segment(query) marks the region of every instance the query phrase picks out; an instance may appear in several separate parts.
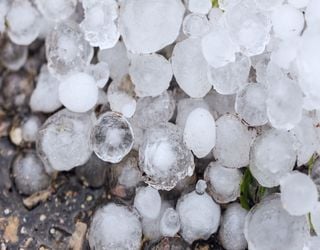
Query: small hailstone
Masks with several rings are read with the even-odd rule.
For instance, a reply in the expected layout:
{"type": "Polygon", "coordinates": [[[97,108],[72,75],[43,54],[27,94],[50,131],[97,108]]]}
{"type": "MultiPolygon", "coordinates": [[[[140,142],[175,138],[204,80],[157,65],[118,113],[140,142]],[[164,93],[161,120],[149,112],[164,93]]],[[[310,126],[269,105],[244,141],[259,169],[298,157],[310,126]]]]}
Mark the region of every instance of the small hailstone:
{"type": "Polygon", "coordinates": [[[62,80],[59,86],[59,99],[62,104],[71,111],[76,112],[86,112],[93,108],[96,104],[98,99],[98,88],[96,83],[93,77],[85,73],[77,72],[79,73],[73,73],[68,76],[62,80]]]}
{"type": "Polygon", "coordinates": [[[269,76],[269,81],[267,101],[266,100],[267,108],[267,115],[270,122],[273,127],[279,129],[291,129],[297,124],[301,121],[302,116],[303,94],[296,81],[290,79],[285,76],[280,79],[271,81],[269,76]]]}
{"type": "Polygon", "coordinates": [[[36,116],[30,116],[25,122],[22,127],[22,136],[23,140],[28,142],[32,142],[36,141],[38,131],[41,125],[41,123],[40,119],[36,116]]]}
{"type": "Polygon", "coordinates": [[[217,231],[220,221],[220,217],[221,213],[219,205],[215,203],[209,195],[205,193],[199,196],[195,191],[184,195],[178,200],[177,207],[177,211],[180,217],[181,232],[180,233],[183,238],[190,244],[194,241],[198,239],[202,239],[207,240],[211,235],[217,231]]]}
{"type": "Polygon", "coordinates": [[[238,51],[237,47],[232,41],[225,27],[218,26],[214,26],[209,33],[203,36],[201,43],[202,52],[205,59],[211,67],[218,68],[227,65],[227,64],[235,61],[236,57],[235,53],[238,51]]]}
{"type": "Polygon", "coordinates": [[[310,212],[316,207],[318,200],[318,194],[316,185],[308,175],[295,171],[288,174],[281,178],[280,181],[281,200],[284,208],[289,214],[297,216],[304,215],[310,212]]]}
{"type": "Polygon", "coordinates": [[[162,0],[160,1],[139,0],[135,1],[125,1],[121,3],[120,11],[119,26],[121,35],[128,50],[134,53],[150,53],[155,52],[174,42],[178,36],[183,17],[185,10],[184,6],[180,0],[162,0]]]}
{"type": "Polygon", "coordinates": [[[138,217],[136,213],[132,212],[128,207],[124,206],[117,205],[114,203],[109,203],[109,204],[97,210],[94,215],[91,223],[88,235],[89,244],[91,249],[125,249],[136,250],[140,249],[141,243],[142,233],[142,229],[141,224],[138,217]]]}
{"type": "Polygon", "coordinates": [[[134,206],[138,211],[143,218],[152,219],[153,219],[157,218],[160,213],[161,205],[161,198],[159,192],[155,189],[149,186],[145,187],[143,187],[138,189],[136,193],[136,195],[134,199],[134,206]]]}
{"type": "Polygon", "coordinates": [[[44,17],[44,18],[48,19],[52,21],[59,22],[65,20],[71,16],[75,11],[77,2],[77,0],[35,0],[35,2],[39,10],[44,17]]]}
{"type": "Polygon", "coordinates": [[[221,223],[219,231],[219,238],[222,245],[226,250],[243,250],[247,248],[247,242],[243,233],[245,221],[246,216],[248,212],[244,209],[243,209],[239,203],[231,203],[227,208],[223,214],[221,223]]]}
{"type": "Polygon", "coordinates": [[[128,74],[129,70],[129,64],[130,62],[127,54],[127,50],[123,42],[122,41],[118,41],[116,45],[114,47],[109,49],[99,50],[97,57],[100,62],[105,62],[109,65],[110,71],[110,76],[113,80],[117,79],[121,79],[124,75],[128,74]]]}
{"type": "Polygon", "coordinates": [[[15,159],[13,163],[13,175],[16,186],[20,192],[24,194],[29,195],[42,190],[46,188],[50,185],[50,178],[45,171],[43,164],[34,151],[30,151],[25,153],[20,153],[15,159]]]}
{"type": "Polygon", "coordinates": [[[320,204],[318,201],[317,203],[313,209],[310,214],[311,218],[311,223],[314,229],[314,230],[319,237],[320,233],[320,204]]]}
{"type": "Polygon", "coordinates": [[[171,208],[167,208],[164,212],[161,218],[160,223],[160,231],[163,236],[168,237],[173,237],[177,234],[180,229],[180,220],[179,215],[175,209],[171,208]]]}
{"type": "Polygon", "coordinates": [[[135,124],[141,128],[144,129],[150,128],[156,126],[161,123],[169,121],[172,117],[174,113],[175,109],[175,101],[171,93],[166,91],[160,95],[156,97],[146,97],[137,99],[137,104],[135,112],[131,120],[135,124]]]}
{"type": "Polygon", "coordinates": [[[189,0],[188,3],[188,8],[190,12],[202,14],[208,14],[208,13],[212,7],[212,1],[210,0],[189,0]]]}
{"type": "Polygon", "coordinates": [[[262,11],[273,11],[275,9],[280,7],[284,1],[285,0],[267,0],[269,1],[261,0],[254,0],[258,8],[262,11]]]}
{"type": "Polygon", "coordinates": [[[37,112],[51,113],[61,107],[62,105],[59,99],[59,87],[60,81],[50,74],[46,65],[41,67],[36,86],[31,96],[29,105],[30,105],[32,111],[37,112]]]}
{"type": "MultiPolygon", "coordinates": [[[[0,51],[0,61],[2,65],[3,65],[10,70],[15,71],[19,70],[22,66],[26,63],[28,55],[28,48],[27,46],[23,46],[17,45],[9,40],[9,38],[2,43],[0,51]]],[[[0,8],[1,10],[1,5],[0,8]]]]}
{"type": "Polygon", "coordinates": [[[243,89],[237,93],[235,105],[235,109],[239,116],[247,122],[251,126],[260,126],[266,124],[268,121],[266,105],[267,91],[265,87],[261,84],[257,83],[253,83],[248,85],[243,89]]]}
{"type": "Polygon", "coordinates": [[[217,68],[211,67],[208,70],[208,81],[212,84],[214,88],[219,94],[228,95],[237,93],[243,87],[248,84],[248,78],[250,70],[251,64],[250,60],[247,56],[239,55],[234,62],[231,62],[222,67],[217,68]]]}
{"type": "Polygon", "coordinates": [[[92,131],[91,138],[91,146],[96,155],[101,159],[108,162],[115,163],[119,162],[130,152],[133,145],[134,137],[132,129],[130,124],[127,119],[118,113],[112,112],[106,112],[99,117],[92,131]]]}
{"type": "Polygon", "coordinates": [[[87,74],[92,76],[94,79],[96,83],[96,84],[99,88],[103,88],[107,83],[109,78],[110,72],[108,64],[105,62],[99,62],[96,64],[90,64],[85,70],[87,74]]]}
{"type": "Polygon", "coordinates": [[[301,250],[309,234],[309,230],[306,217],[304,216],[291,216],[282,206],[279,194],[274,194],[265,198],[251,209],[246,217],[244,231],[245,237],[248,242],[248,249],[270,250],[271,249],[280,249],[301,250]]]}
{"type": "Polygon", "coordinates": [[[171,66],[167,59],[162,56],[158,54],[149,54],[143,55],[134,55],[131,60],[131,63],[129,69],[129,73],[132,81],[135,86],[135,91],[138,97],[154,96],[158,96],[159,95],[169,88],[170,83],[173,74],[171,66]]]}
{"type": "Polygon", "coordinates": [[[131,165],[128,165],[124,166],[120,175],[118,178],[118,180],[119,184],[129,188],[131,187],[135,187],[142,179],[142,176],[140,170],[135,166],[136,167],[132,167],[131,165]]]}
{"type": "Polygon", "coordinates": [[[301,120],[290,132],[294,137],[295,141],[295,145],[297,153],[297,166],[301,166],[307,163],[315,152],[317,151],[319,147],[319,143],[315,127],[314,127],[312,119],[306,115],[304,115],[301,120]]]}
{"type": "Polygon", "coordinates": [[[262,186],[269,187],[273,187],[279,185],[281,178],[291,171],[294,167],[296,160],[296,153],[294,149],[293,140],[290,134],[286,131],[273,129],[266,131],[257,137],[252,146],[250,154],[250,170],[253,175],[262,186]]]}
{"type": "Polygon", "coordinates": [[[169,123],[164,123],[151,128],[146,131],[143,142],[139,149],[139,166],[146,176],[145,182],[158,189],[171,190],[176,185],[179,180],[192,175],[195,167],[192,153],[187,148],[183,141],[182,131],[176,125],[169,123]]]}
{"type": "Polygon", "coordinates": [[[116,44],[119,39],[120,35],[117,24],[118,12],[118,4],[116,0],[97,1],[95,0],[82,0],[82,4],[84,9],[84,20],[79,24],[84,33],[86,39],[90,44],[91,46],[98,47],[102,49],[111,48],[116,44]]]}
{"type": "Polygon", "coordinates": [[[211,89],[211,85],[208,80],[207,75],[207,71],[208,65],[202,54],[201,49],[201,39],[189,38],[176,44],[173,51],[171,59],[172,66],[174,75],[177,82],[180,88],[187,94],[191,97],[196,98],[201,98],[205,96],[209,91],[211,89]]]}
{"type": "Polygon", "coordinates": [[[218,203],[228,203],[237,199],[240,195],[240,184],[242,180],[242,174],[239,169],[235,169],[227,168],[218,162],[211,162],[208,166],[205,172],[204,177],[208,183],[208,187],[209,193],[218,203]]]}
{"type": "Polygon", "coordinates": [[[71,21],[67,21],[58,24],[47,36],[45,45],[46,47],[46,55],[48,62],[48,68],[50,72],[59,77],[67,74],[73,71],[80,71],[84,69],[90,62],[92,58],[93,54],[93,49],[90,45],[84,38],[83,34],[80,29],[78,24],[71,21]]]}
{"type": "Polygon", "coordinates": [[[30,0],[14,0],[11,4],[10,8],[6,16],[6,21],[8,25],[7,33],[10,39],[15,43],[19,45],[28,45],[32,43],[36,39],[39,34],[40,30],[40,26],[38,21],[39,17],[39,13],[37,11],[29,1],[30,0]]]}
{"type": "Polygon", "coordinates": [[[294,37],[300,35],[301,32],[304,26],[304,18],[303,13],[295,8],[288,4],[284,4],[274,10],[271,17],[272,19],[273,30],[276,37],[283,39],[293,38],[294,37]]]}
{"type": "Polygon", "coordinates": [[[39,156],[44,163],[46,168],[58,171],[67,171],[77,166],[83,165],[90,158],[92,151],[89,146],[90,134],[94,119],[91,113],[86,113],[80,114],[71,112],[66,109],[60,111],[49,117],[39,130],[38,136],[36,144],[39,156]]]}
{"type": "Polygon", "coordinates": [[[198,182],[196,184],[195,190],[197,194],[204,194],[207,188],[207,186],[206,181],[202,180],[198,180],[198,182]]]}
{"type": "Polygon", "coordinates": [[[213,155],[219,162],[227,167],[234,168],[238,168],[246,166],[249,164],[249,156],[250,148],[254,135],[248,129],[238,118],[232,115],[222,115],[216,122],[216,144],[213,150],[213,155]]]}
{"type": "Polygon", "coordinates": [[[188,14],[184,19],[182,29],[183,27],[183,32],[186,36],[195,37],[201,37],[206,34],[209,30],[209,22],[206,16],[204,15],[199,14],[195,14],[191,13],[192,14],[188,14]]]}
{"type": "Polygon", "coordinates": [[[193,151],[193,152],[198,158],[202,158],[209,154],[215,144],[216,136],[216,128],[214,119],[208,110],[201,108],[197,108],[191,112],[188,116],[184,129],[183,137],[186,144],[189,149],[193,151]]]}
{"type": "Polygon", "coordinates": [[[177,126],[184,130],[186,122],[189,116],[193,110],[200,108],[200,109],[204,109],[208,111],[210,111],[210,108],[208,104],[202,99],[189,98],[185,98],[180,100],[179,99],[177,106],[177,114],[175,122],[177,126]]]}
{"type": "Polygon", "coordinates": [[[252,8],[252,4],[244,4],[240,1],[237,5],[233,6],[230,10],[226,11],[226,15],[225,19],[231,39],[240,47],[240,51],[247,56],[251,56],[261,54],[264,50],[270,39],[271,22],[269,17],[266,13],[255,10],[255,8],[252,8]]]}

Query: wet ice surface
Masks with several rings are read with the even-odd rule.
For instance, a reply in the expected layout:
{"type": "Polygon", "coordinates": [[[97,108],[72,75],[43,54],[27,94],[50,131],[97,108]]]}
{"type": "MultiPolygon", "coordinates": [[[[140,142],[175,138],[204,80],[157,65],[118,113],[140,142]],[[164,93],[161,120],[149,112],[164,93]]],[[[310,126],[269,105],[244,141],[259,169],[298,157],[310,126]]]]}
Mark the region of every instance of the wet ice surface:
{"type": "MultiPolygon", "coordinates": [[[[75,242],[96,249],[166,249],[174,246],[179,249],[200,248],[235,250],[296,250],[319,250],[320,218],[319,214],[320,166],[320,93],[319,55],[320,33],[320,5],[318,0],[220,0],[216,1],[206,0],[46,0],[0,0],[0,143],[4,138],[13,143],[17,153],[11,164],[5,157],[6,151],[0,148],[0,186],[6,197],[0,201],[7,203],[8,189],[21,193],[23,202],[54,192],[66,199],[76,199],[69,192],[59,193],[57,179],[63,177],[63,182],[75,187],[72,177],[84,185],[76,193],[102,191],[98,201],[88,197],[73,222],[86,222],[89,229],[79,236],[78,228],[63,227],[63,233],[52,234],[51,230],[37,231],[39,235],[49,234],[50,243],[47,248],[74,249],[75,242]],[[56,244],[55,240],[64,241],[64,245],[56,244]],[[88,210],[87,203],[94,209],[88,210]]],[[[16,243],[0,239],[8,249],[16,249],[22,246],[22,242],[16,243]]],[[[19,236],[26,235],[22,226],[19,236]]],[[[4,222],[3,231],[11,223],[4,222]]]]}

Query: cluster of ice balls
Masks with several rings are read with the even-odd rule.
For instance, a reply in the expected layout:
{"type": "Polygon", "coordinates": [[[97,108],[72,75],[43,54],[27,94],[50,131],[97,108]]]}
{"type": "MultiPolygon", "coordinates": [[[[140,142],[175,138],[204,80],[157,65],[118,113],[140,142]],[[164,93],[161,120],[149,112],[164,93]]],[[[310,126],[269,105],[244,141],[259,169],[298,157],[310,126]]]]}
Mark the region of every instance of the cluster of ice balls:
{"type": "Polygon", "coordinates": [[[198,239],[207,239],[219,229],[219,240],[226,250],[256,249],[320,249],[319,240],[309,238],[306,216],[309,212],[315,232],[320,235],[320,206],[318,200],[319,183],[301,171],[311,158],[320,151],[320,68],[320,56],[318,47],[320,43],[320,4],[318,0],[218,0],[219,8],[213,7],[211,0],[109,0],[105,1],[97,0],[0,0],[0,33],[9,38],[1,48],[0,63],[10,70],[19,70],[27,60],[27,46],[37,39],[44,39],[47,63],[42,67],[30,100],[31,111],[52,114],[40,127],[38,119],[28,120],[23,128],[25,141],[36,141],[38,157],[34,152],[27,152],[18,156],[14,164],[13,173],[17,187],[23,194],[30,194],[48,186],[50,174],[57,171],[67,171],[86,164],[93,154],[113,168],[126,161],[118,180],[121,185],[136,188],[134,200],[130,207],[111,203],[97,210],[93,218],[89,234],[89,244],[94,249],[140,249],[142,234],[152,240],[180,234],[189,244],[198,239]],[[245,168],[249,168],[259,185],[269,188],[280,186],[280,194],[273,194],[254,206],[248,213],[237,202],[245,168]],[[162,190],[180,193],[180,198],[172,203],[162,190]],[[204,175],[197,183],[191,181],[197,171],[204,175]],[[136,164],[126,162],[130,152],[137,152],[133,157],[136,164]],[[228,204],[222,212],[219,204],[228,204]]]}

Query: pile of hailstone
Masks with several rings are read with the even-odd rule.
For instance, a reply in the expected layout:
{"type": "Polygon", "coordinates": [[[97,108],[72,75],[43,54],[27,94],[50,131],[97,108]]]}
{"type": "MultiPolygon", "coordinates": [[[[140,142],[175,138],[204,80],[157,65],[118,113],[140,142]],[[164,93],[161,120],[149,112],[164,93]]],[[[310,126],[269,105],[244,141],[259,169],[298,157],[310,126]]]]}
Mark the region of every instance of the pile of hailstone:
{"type": "Polygon", "coordinates": [[[27,195],[48,186],[50,177],[58,171],[68,171],[79,166],[102,167],[97,162],[108,162],[103,166],[117,173],[115,181],[125,189],[134,190],[132,199],[125,203],[108,202],[94,213],[88,235],[91,249],[140,249],[143,238],[156,242],[162,238],[180,236],[189,244],[199,239],[207,240],[214,234],[226,250],[271,250],[320,250],[320,205],[318,201],[320,186],[320,163],[307,164],[310,159],[315,159],[320,152],[320,0],[160,0],[0,0],[0,31],[11,40],[6,53],[1,56],[1,63],[10,70],[17,70],[25,63],[27,46],[37,39],[44,39],[47,63],[42,66],[30,102],[31,111],[51,114],[43,124],[35,117],[31,117],[22,129],[27,140],[36,142],[37,154],[31,152],[16,159],[13,170],[17,186],[27,195]],[[263,198],[251,206],[249,211],[239,203],[244,171],[250,171],[259,186],[268,190],[263,198]]]}

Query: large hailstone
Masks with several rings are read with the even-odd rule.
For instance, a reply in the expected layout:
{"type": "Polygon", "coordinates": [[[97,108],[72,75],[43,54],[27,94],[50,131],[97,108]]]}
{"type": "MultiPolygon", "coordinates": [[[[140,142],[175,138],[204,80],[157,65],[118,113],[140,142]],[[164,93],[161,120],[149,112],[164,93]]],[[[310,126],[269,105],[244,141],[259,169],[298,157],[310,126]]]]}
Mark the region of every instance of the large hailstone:
{"type": "Polygon", "coordinates": [[[247,248],[247,242],[245,238],[243,230],[244,230],[245,219],[248,212],[238,203],[233,203],[229,205],[228,204],[227,208],[223,214],[219,231],[219,238],[222,245],[226,250],[243,250],[247,248]]]}
{"type": "Polygon", "coordinates": [[[241,0],[239,3],[226,11],[226,18],[227,29],[233,41],[240,47],[240,51],[247,56],[251,56],[261,54],[264,50],[270,39],[271,22],[269,16],[265,13],[254,9],[251,4],[243,4],[241,0]]]}
{"type": "Polygon", "coordinates": [[[153,97],[159,95],[169,88],[170,82],[173,75],[171,65],[162,55],[156,54],[149,54],[147,55],[133,55],[131,59],[131,63],[129,69],[129,73],[132,81],[135,86],[135,93],[140,97],[152,96],[153,97]]]}
{"type": "Polygon", "coordinates": [[[129,209],[128,207],[117,205],[114,203],[109,203],[109,204],[97,210],[94,215],[91,223],[90,228],[88,235],[89,244],[91,249],[125,249],[136,250],[140,249],[141,244],[142,230],[141,224],[139,220],[138,215],[129,209]]]}
{"type": "Polygon", "coordinates": [[[43,16],[45,18],[55,22],[59,22],[64,20],[68,18],[75,12],[77,3],[77,0],[35,0],[35,2],[39,10],[43,16]]]}
{"type": "Polygon", "coordinates": [[[257,83],[253,83],[248,85],[240,91],[238,92],[236,96],[235,109],[239,116],[247,122],[251,126],[258,126],[265,125],[268,121],[266,103],[267,95],[267,91],[264,85],[257,83]]]}
{"type": "Polygon", "coordinates": [[[169,237],[173,237],[177,234],[180,229],[180,220],[179,215],[175,209],[171,208],[167,208],[164,212],[161,218],[160,223],[160,233],[164,236],[169,237]]]}
{"type": "Polygon", "coordinates": [[[308,175],[295,171],[288,174],[281,178],[280,181],[281,201],[284,208],[289,214],[297,216],[307,214],[315,209],[318,202],[318,194],[316,185],[308,175]]]}
{"type": "Polygon", "coordinates": [[[183,141],[182,131],[176,125],[169,123],[164,123],[151,128],[146,131],[143,142],[139,149],[139,166],[146,176],[145,182],[158,189],[170,190],[181,180],[188,176],[192,175],[195,167],[192,153],[186,146],[183,141]]]}
{"type": "Polygon", "coordinates": [[[118,10],[119,6],[116,0],[106,0],[102,1],[92,0],[82,0],[82,4],[84,9],[84,20],[79,24],[84,33],[85,39],[89,42],[91,46],[98,47],[102,49],[112,48],[117,42],[119,40],[120,34],[118,30],[117,20],[118,16],[118,10]]]}
{"type": "Polygon", "coordinates": [[[309,229],[306,216],[291,216],[282,206],[279,194],[274,194],[267,197],[251,209],[246,217],[244,232],[246,238],[248,242],[248,248],[253,250],[257,249],[262,250],[268,250],[272,249],[283,250],[301,250],[309,234],[309,229]]]}
{"type": "Polygon", "coordinates": [[[188,116],[184,129],[183,137],[186,144],[189,149],[193,151],[193,152],[198,158],[202,158],[209,154],[215,144],[216,136],[216,130],[215,121],[211,114],[208,110],[201,108],[197,108],[191,112],[188,116]]]}
{"type": "Polygon", "coordinates": [[[95,153],[101,160],[113,163],[117,163],[121,161],[131,150],[134,142],[134,137],[132,129],[130,124],[125,117],[118,113],[112,112],[106,112],[99,117],[97,121],[92,130],[91,139],[91,147],[95,153]]]}
{"type": "Polygon", "coordinates": [[[36,142],[38,153],[45,165],[46,169],[60,171],[68,171],[74,167],[84,165],[90,157],[92,153],[89,144],[91,128],[95,119],[91,113],[86,113],[80,114],[71,112],[66,109],[60,111],[49,117],[39,130],[38,137],[36,142]]]}
{"type": "Polygon", "coordinates": [[[98,100],[98,87],[93,77],[85,73],[77,72],[71,74],[62,80],[59,86],[59,99],[62,104],[71,111],[76,112],[86,112],[93,108],[96,104],[98,100]]]}
{"type": "Polygon", "coordinates": [[[19,45],[28,45],[32,43],[38,36],[40,32],[39,14],[35,7],[27,0],[14,0],[11,4],[10,8],[6,16],[6,21],[8,26],[7,31],[8,37],[9,35],[10,40],[19,45]]]}
{"type": "Polygon", "coordinates": [[[240,170],[238,169],[227,168],[218,162],[211,162],[205,170],[204,177],[208,184],[208,190],[209,194],[213,197],[216,202],[221,203],[228,203],[237,199],[240,195],[240,186],[243,176],[240,170]]]}
{"type": "Polygon", "coordinates": [[[128,50],[134,53],[150,53],[155,52],[174,42],[178,36],[183,17],[185,10],[184,6],[180,0],[137,0],[133,1],[123,1],[120,7],[120,14],[119,23],[120,33],[128,50]]]}
{"type": "Polygon", "coordinates": [[[269,187],[273,187],[279,185],[281,177],[285,176],[289,172],[293,169],[296,161],[296,153],[294,149],[294,143],[293,139],[290,134],[286,131],[272,129],[265,132],[261,135],[257,137],[252,146],[250,154],[250,170],[253,175],[262,186],[269,187]]]}
{"type": "Polygon", "coordinates": [[[216,144],[213,150],[213,154],[216,159],[222,164],[227,167],[234,168],[240,168],[249,165],[249,157],[250,147],[254,137],[254,133],[247,128],[238,118],[233,115],[222,115],[216,122],[216,144]]]}
{"type": "Polygon", "coordinates": [[[71,21],[67,21],[60,23],[50,32],[46,38],[46,54],[48,62],[48,67],[49,71],[55,75],[60,77],[69,73],[73,71],[80,71],[84,69],[90,62],[92,58],[93,54],[93,49],[90,45],[84,38],[84,36],[79,27],[79,25],[71,21]]]}
{"type": "Polygon", "coordinates": [[[241,89],[248,84],[248,80],[251,64],[250,60],[247,56],[239,55],[234,62],[231,62],[222,67],[217,68],[213,67],[209,68],[207,73],[209,82],[213,85],[214,89],[220,94],[227,95],[235,94],[241,89]]]}
{"type": "Polygon", "coordinates": [[[176,80],[180,88],[187,94],[191,97],[196,98],[202,98],[208,93],[211,88],[211,84],[209,82],[207,77],[207,73],[208,65],[202,54],[201,47],[201,39],[189,38],[176,44],[172,53],[171,61],[172,65],[173,72],[176,80]]]}
{"type": "Polygon", "coordinates": [[[190,244],[194,241],[198,239],[202,239],[207,240],[211,235],[217,231],[220,221],[220,214],[221,216],[220,206],[214,202],[210,196],[206,193],[199,195],[194,191],[184,195],[178,200],[177,207],[177,211],[180,217],[181,231],[181,236],[190,244]]]}
{"type": "Polygon", "coordinates": [[[49,113],[53,112],[62,106],[62,104],[59,99],[59,87],[60,81],[52,75],[50,73],[46,65],[41,67],[36,86],[31,96],[29,105],[32,111],[36,112],[40,112],[49,113]]]}
{"type": "Polygon", "coordinates": [[[161,198],[159,192],[155,189],[149,186],[145,187],[142,187],[137,190],[134,200],[134,206],[138,211],[143,218],[150,219],[155,219],[159,216],[161,207],[161,198]]]}

